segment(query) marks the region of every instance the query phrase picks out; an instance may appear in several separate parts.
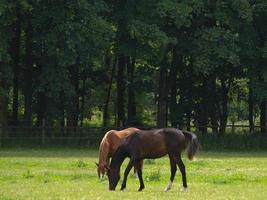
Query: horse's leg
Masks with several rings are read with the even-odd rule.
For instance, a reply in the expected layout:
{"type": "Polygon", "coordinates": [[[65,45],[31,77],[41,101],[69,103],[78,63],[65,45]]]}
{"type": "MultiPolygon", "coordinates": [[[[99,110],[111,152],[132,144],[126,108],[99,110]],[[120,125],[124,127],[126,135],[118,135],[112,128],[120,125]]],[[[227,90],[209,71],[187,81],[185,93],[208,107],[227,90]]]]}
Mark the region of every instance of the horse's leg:
{"type": "Polygon", "coordinates": [[[144,160],[140,160],[140,168],[143,169],[143,166],[144,160]]]}
{"type": "Polygon", "coordinates": [[[138,179],[139,177],[140,186],[138,190],[139,191],[141,191],[145,188],[142,176],[142,172],[143,160],[139,160],[141,161],[138,161],[135,165],[137,171],[138,179]]]}
{"type": "Polygon", "coordinates": [[[171,189],[173,182],[177,169],[176,162],[173,156],[169,155],[170,163],[171,171],[171,175],[170,180],[167,186],[164,191],[169,191],[171,189]]]}
{"type": "MultiPolygon", "coordinates": [[[[138,178],[137,168],[138,167],[134,166],[134,173],[136,178],[138,178]]],[[[141,160],[137,162],[141,163],[140,164],[140,167],[142,170],[143,166],[143,160],[141,160]]]]}
{"type": "Polygon", "coordinates": [[[135,162],[134,160],[130,159],[130,160],[125,170],[124,174],[124,178],[121,186],[121,190],[123,190],[127,187],[126,186],[127,177],[132,167],[134,166],[135,162]]]}
{"type": "Polygon", "coordinates": [[[183,186],[185,190],[187,188],[186,173],[185,165],[184,164],[182,160],[180,154],[177,160],[177,163],[182,175],[183,186]]]}

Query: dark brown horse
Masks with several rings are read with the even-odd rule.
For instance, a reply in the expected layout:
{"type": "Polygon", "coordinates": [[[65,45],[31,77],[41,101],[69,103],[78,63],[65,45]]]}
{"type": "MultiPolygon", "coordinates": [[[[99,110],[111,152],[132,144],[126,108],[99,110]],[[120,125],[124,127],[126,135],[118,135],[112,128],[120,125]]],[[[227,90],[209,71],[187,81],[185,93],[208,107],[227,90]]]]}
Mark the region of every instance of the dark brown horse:
{"type": "Polygon", "coordinates": [[[187,188],[186,174],[185,167],[181,158],[181,153],[188,145],[188,158],[192,160],[199,146],[198,141],[196,135],[190,132],[180,130],[172,128],[163,128],[165,129],[160,129],[144,131],[137,131],[126,138],[119,147],[113,156],[108,173],[109,183],[109,190],[115,190],[116,187],[120,178],[120,168],[125,158],[127,157],[131,158],[128,164],[124,173],[124,178],[121,186],[121,190],[126,189],[126,183],[128,174],[132,167],[135,166],[137,170],[138,177],[140,182],[140,186],[139,191],[144,190],[144,184],[142,176],[142,170],[140,164],[140,160],[147,159],[153,159],[162,157],[168,154],[170,160],[171,170],[171,174],[170,181],[168,185],[165,190],[166,191],[170,190],[174,179],[177,168],[176,163],[181,171],[184,190],[187,188]]]}

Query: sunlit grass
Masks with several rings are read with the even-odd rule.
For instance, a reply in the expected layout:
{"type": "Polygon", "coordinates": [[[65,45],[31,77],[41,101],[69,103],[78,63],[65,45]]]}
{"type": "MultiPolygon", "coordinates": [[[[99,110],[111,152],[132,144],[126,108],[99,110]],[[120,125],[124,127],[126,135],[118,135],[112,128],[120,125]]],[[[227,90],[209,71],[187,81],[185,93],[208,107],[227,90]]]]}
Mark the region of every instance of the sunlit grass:
{"type": "MultiPolygon", "coordinates": [[[[167,184],[170,176],[169,161],[167,157],[153,161],[145,162],[143,173],[146,188],[141,192],[137,192],[139,185],[138,179],[131,175],[128,179],[126,191],[122,192],[119,191],[120,184],[115,192],[109,192],[107,179],[101,182],[97,178],[95,162],[97,162],[97,151],[92,150],[58,149],[36,150],[2,149],[0,152],[0,199],[87,199],[91,200],[98,199],[138,199],[142,200],[155,199],[244,199],[263,199],[267,197],[267,153],[263,152],[245,152],[241,153],[231,152],[224,153],[220,152],[200,152],[194,161],[189,161],[184,157],[187,172],[188,184],[189,188],[187,192],[179,192],[182,185],[180,171],[177,172],[173,188],[167,193],[163,191],[167,184]]],[[[126,161],[121,169],[125,169],[126,161]]]]}

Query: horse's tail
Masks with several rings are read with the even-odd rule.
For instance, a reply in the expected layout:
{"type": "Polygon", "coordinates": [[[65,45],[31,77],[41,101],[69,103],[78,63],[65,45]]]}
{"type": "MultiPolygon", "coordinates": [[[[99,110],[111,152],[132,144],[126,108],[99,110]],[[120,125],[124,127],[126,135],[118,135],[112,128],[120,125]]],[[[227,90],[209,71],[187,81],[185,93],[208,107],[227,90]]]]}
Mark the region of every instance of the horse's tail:
{"type": "Polygon", "coordinates": [[[199,143],[197,137],[194,133],[187,131],[182,130],[183,134],[184,134],[187,141],[188,146],[188,150],[187,151],[189,160],[192,160],[195,154],[199,147],[199,143]]]}

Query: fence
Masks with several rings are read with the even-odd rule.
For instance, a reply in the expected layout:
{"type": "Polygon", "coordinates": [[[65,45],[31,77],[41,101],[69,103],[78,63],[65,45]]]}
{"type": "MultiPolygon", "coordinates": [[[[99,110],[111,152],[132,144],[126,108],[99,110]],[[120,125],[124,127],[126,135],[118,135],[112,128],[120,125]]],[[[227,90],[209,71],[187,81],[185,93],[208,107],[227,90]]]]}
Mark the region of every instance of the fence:
{"type": "MultiPolygon", "coordinates": [[[[64,127],[44,126],[37,126],[39,127],[27,126],[10,126],[6,127],[4,135],[0,138],[2,147],[50,147],[74,147],[97,148],[102,138],[107,131],[113,129],[121,129],[123,128],[109,127],[64,127]]],[[[227,125],[226,129],[226,133],[222,138],[212,133],[212,128],[208,126],[208,133],[204,135],[197,132],[197,128],[192,125],[191,130],[197,134],[202,146],[206,149],[242,149],[246,148],[267,149],[267,137],[263,137],[260,133],[260,126],[254,126],[254,133],[249,133],[249,126],[243,125],[227,125]]],[[[141,129],[150,129],[154,127],[141,127],[141,129]]]]}
{"type": "Polygon", "coordinates": [[[46,127],[12,126],[8,126],[5,131],[5,133],[1,140],[2,146],[45,146],[73,146],[92,147],[92,148],[97,146],[108,129],[97,127],[46,127]]]}

